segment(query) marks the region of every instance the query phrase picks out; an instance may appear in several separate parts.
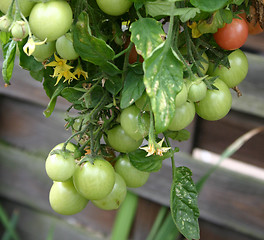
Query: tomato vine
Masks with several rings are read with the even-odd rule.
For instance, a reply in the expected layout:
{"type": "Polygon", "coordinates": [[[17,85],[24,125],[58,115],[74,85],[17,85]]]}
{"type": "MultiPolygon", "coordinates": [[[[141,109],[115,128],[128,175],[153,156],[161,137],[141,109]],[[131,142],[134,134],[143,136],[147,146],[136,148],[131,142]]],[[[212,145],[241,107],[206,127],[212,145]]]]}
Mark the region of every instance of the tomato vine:
{"type": "Polygon", "coordinates": [[[19,52],[19,63],[22,68],[30,72],[31,76],[41,83],[50,101],[44,114],[48,118],[55,109],[57,97],[65,98],[69,103],[66,129],[72,129],[72,136],[50,152],[46,162],[46,170],[50,178],[61,183],[55,183],[51,189],[50,198],[51,208],[62,214],[74,214],[82,210],[90,200],[97,206],[107,210],[118,208],[126,196],[126,187],[140,187],[147,181],[149,173],[159,171],[164,159],[171,158],[173,180],[171,190],[171,212],[177,228],[188,239],[199,239],[199,209],[197,203],[198,194],[191,176],[192,172],[186,167],[175,167],[174,154],[180,149],[171,147],[170,142],[187,140],[190,135],[184,128],[191,123],[196,113],[201,117],[208,120],[217,120],[225,116],[230,110],[232,99],[229,88],[235,88],[246,77],[248,66],[246,55],[239,49],[245,41],[248,33],[248,23],[242,26],[244,41],[235,46],[222,45],[232,38],[232,42],[237,42],[239,36],[231,33],[237,28],[232,23],[248,21],[248,16],[253,7],[258,14],[254,20],[263,30],[263,20],[259,14],[264,8],[263,3],[256,0],[169,0],[114,0],[98,1],[74,0],[63,1],[49,0],[34,0],[30,1],[4,0],[0,7],[0,39],[3,56],[2,76],[6,86],[10,85],[16,52],[19,52]],[[68,198],[64,205],[57,205],[64,198],[68,198]],[[221,35],[222,30],[231,28],[231,30],[221,35]],[[147,146],[142,146],[143,139],[147,140],[147,146]],[[245,69],[241,75],[237,67],[245,69]]]}

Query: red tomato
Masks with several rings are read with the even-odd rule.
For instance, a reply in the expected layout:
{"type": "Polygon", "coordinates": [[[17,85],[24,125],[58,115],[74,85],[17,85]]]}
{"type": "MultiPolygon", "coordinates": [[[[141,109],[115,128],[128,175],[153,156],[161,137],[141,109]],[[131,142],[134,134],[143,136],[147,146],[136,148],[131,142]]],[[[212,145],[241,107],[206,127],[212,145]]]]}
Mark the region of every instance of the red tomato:
{"type": "Polygon", "coordinates": [[[218,31],[214,34],[214,38],[217,44],[222,48],[228,50],[234,50],[239,48],[246,42],[248,35],[248,27],[246,22],[244,19],[240,19],[234,18],[230,24],[226,24],[223,28],[218,29],[218,31]]]}

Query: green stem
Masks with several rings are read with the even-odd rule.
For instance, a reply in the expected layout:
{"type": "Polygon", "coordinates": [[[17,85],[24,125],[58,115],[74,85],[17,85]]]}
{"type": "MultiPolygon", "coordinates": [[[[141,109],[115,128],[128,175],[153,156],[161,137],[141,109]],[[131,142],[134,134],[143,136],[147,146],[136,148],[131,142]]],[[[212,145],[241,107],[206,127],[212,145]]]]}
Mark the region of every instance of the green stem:
{"type": "Polygon", "coordinates": [[[125,79],[126,75],[127,67],[128,69],[129,55],[131,54],[129,54],[132,48],[133,43],[131,41],[130,43],[127,49],[128,49],[127,54],[126,53],[123,66],[122,79],[122,84],[124,84],[125,79]]]}
{"type": "Polygon", "coordinates": [[[172,44],[173,34],[174,20],[175,16],[174,18],[174,11],[175,5],[173,2],[171,5],[171,9],[170,22],[168,31],[167,36],[166,43],[165,41],[164,51],[167,52],[169,48],[170,48],[172,44]]]}
{"type": "Polygon", "coordinates": [[[9,7],[6,15],[11,18],[13,19],[13,7],[16,0],[12,0],[12,1],[9,7]]]}
{"type": "Polygon", "coordinates": [[[113,59],[113,60],[119,57],[128,52],[130,52],[131,48],[133,43],[131,41],[129,45],[129,46],[125,49],[119,53],[114,56],[113,59]]]}
{"type": "Polygon", "coordinates": [[[97,82],[92,85],[91,88],[88,89],[84,95],[81,95],[83,96],[79,99],[77,100],[81,100],[89,94],[101,81],[102,80],[102,76],[99,77],[93,80],[97,80],[97,82]]]}
{"type": "MultiPolygon", "coordinates": [[[[174,180],[174,178],[176,169],[174,155],[171,157],[172,170],[172,174],[174,180]]],[[[169,139],[166,135],[165,133],[164,136],[167,147],[171,147],[171,145],[169,139]]]]}

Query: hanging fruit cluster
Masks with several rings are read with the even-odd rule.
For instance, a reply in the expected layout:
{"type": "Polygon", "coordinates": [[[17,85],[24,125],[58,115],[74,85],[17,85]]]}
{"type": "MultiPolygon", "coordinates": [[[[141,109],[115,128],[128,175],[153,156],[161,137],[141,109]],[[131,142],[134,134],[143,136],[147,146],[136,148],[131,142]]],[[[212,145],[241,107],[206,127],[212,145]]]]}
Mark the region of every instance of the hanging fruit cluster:
{"type": "Polygon", "coordinates": [[[197,113],[201,118],[211,121],[219,120],[227,115],[231,108],[232,100],[230,87],[239,93],[237,85],[246,78],[248,67],[247,57],[239,48],[244,44],[249,33],[255,34],[263,31],[263,1],[233,0],[213,0],[209,1],[195,0],[183,1],[159,0],[155,1],[141,0],[67,0],[2,0],[0,7],[2,14],[0,20],[0,39],[3,55],[2,75],[6,86],[10,85],[15,56],[19,52],[19,63],[22,68],[30,72],[31,77],[41,82],[50,101],[44,114],[47,118],[52,114],[59,96],[69,101],[66,129],[72,129],[72,137],[52,149],[46,160],[46,172],[53,181],[49,198],[51,206],[56,212],[67,215],[77,213],[84,209],[89,201],[100,208],[108,210],[117,209],[125,198],[127,188],[140,187],[145,184],[151,172],[159,171],[165,159],[172,158],[171,212],[177,228],[188,239],[199,239],[197,194],[196,188],[191,177],[191,170],[186,167],[175,167],[174,155],[179,149],[171,147],[170,140],[181,141],[189,139],[189,133],[185,129],[193,120],[197,113]]]}

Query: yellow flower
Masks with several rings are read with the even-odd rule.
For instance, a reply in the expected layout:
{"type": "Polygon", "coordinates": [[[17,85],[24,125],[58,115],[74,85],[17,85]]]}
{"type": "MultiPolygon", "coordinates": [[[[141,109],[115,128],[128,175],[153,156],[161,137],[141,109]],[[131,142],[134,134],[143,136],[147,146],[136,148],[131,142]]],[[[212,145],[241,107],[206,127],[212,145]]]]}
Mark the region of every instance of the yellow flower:
{"type": "Polygon", "coordinates": [[[73,73],[73,75],[77,75],[78,76],[78,80],[79,79],[81,75],[83,76],[85,80],[88,78],[88,73],[83,70],[80,64],[78,64],[78,65],[73,73]]]}
{"type": "Polygon", "coordinates": [[[54,72],[52,76],[53,78],[57,77],[57,80],[55,86],[59,83],[60,79],[63,77],[65,78],[63,82],[69,81],[67,82],[70,83],[73,79],[77,79],[73,73],[69,71],[74,67],[67,65],[67,60],[63,59],[61,59],[55,54],[54,53],[55,61],[49,63],[44,66],[56,67],[54,68],[54,72]]]}
{"type": "Polygon", "coordinates": [[[153,143],[148,143],[150,144],[146,147],[142,147],[139,149],[145,150],[148,154],[145,156],[147,157],[155,154],[161,156],[163,156],[163,153],[166,152],[172,148],[170,147],[162,147],[162,144],[164,140],[164,137],[160,142],[156,143],[156,141],[153,145],[153,143]]]}
{"type": "Polygon", "coordinates": [[[28,56],[32,55],[32,54],[35,50],[35,46],[37,45],[41,45],[45,43],[47,39],[43,40],[45,41],[39,42],[35,42],[32,36],[31,35],[28,39],[27,43],[23,46],[23,50],[28,56]]]}

